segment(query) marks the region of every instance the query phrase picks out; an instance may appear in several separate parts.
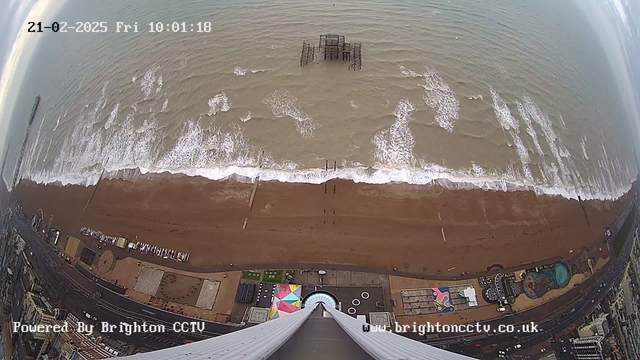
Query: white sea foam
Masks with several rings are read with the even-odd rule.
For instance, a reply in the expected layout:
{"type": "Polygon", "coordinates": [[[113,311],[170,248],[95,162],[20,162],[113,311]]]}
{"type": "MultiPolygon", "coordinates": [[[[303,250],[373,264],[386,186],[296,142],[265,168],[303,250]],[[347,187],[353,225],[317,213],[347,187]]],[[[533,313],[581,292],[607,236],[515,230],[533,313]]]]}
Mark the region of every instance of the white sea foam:
{"type": "Polygon", "coordinates": [[[148,99],[155,87],[156,79],[156,73],[160,68],[158,64],[154,64],[145,74],[143,78],[140,83],[141,90],[143,93],[145,99],[148,99]]]}
{"type": "Polygon", "coordinates": [[[559,145],[558,148],[559,153],[562,158],[567,158],[567,159],[571,157],[570,153],[568,149],[562,145],[559,145]]]}
{"type": "MultiPolygon", "coordinates": [[[[215,180],[236,176],[269,181],[319,183],[336,178],[376,184],[399,182],[414,184],[438,184],[451,188],[477,188],[503,191],[522,190],[533,190],[541,194],[561,195],[568,198],[599,199],[615,199],[627,192],[635,174],[602,144],[600,151],[591,149],[590,154],[596,167],[595,171],[587,171],[588,176],[578,172],[570,153],[549,127],[550,121],[531,99],[525,97],[518,108],[525,122],[528,116],[534,127],[543,129],[541,134],[549,144],[553,158],[542,159],[539,164],[541,179],[533,179],[510,165],[502,169],[488,169],[474,163],[467,169],[454,169],[416,157],[414,153],[415,141],[410,130],[411,117],[416,108],[410,101],[401,100],[394,111],[395,121],[390,127],[373,135],[374,149],[370,166],[344,160],[342,168],[329,172],[319,169],[310,169],[286,160],[275,162],[267,152],[263,157],[262,167],[258,167],[258,149],[250,144],[237,124],[226,130],[206,119],[206,115],[188,121],[175,137],[162,133],[152,110],[140,126],[134,118],[137,107],[135,102],[123,122],[113,120],[110,125],[96,128],[92,123],[104,119],[98,115],[106,103],[105,84],[100,98],[88,109],[83,109],[72,122],[80,126],[71,126],[58,136],[63,136],[60,146],[53,147],[40,140],[45,116],[26,155],[23,177],[42,183],[83,184],[95,184],[104,168],[108,174],[117,174],[118,170],[137,169],[143,173],[169,172],[203,176],[215,180]],[[167,144],[169,138],[178,138],[175,144],[167,144]]],[[[520,125],[504,101],[495,92],[494,110],[503,129],[512,137],[521,162],[528,167],[528,153],[521,140],[520,125]]],[[[288,116],[296,120],[296,125],[307,123],[315,128],[316,124],[296,105],[296,99],[285,91],[276,91],[265,99],[276,117],[288,116]]],[[[209,103],[211,112],[227,111],[230,104],[222,92],[209,103]]]]}
{"type": "Polygon", "coordinates": [[[46,161],[48,157],[49,153],[52,143],[52,140],[54,139],[51,139],[47,147],[47,149],[44,157],[42,161],[43,163],[46,162],[46,161]]]}
{"type": "Polygon", "coordinates": [[[242,122],[246,122],[250,120],[251,120],[252,116],[251,118],[251,112],[249,111],[247,115],[245,117],[241,117],[240,119],[242,122]]]}
{"type": "Polygon", "coordinates": [[[134,83],[136,82],[137,78],[137,76],[133,76],[131,81],[134,83]]]}
{"type": "Polygon", "coordinates": [[[168,97],[167,99],[166,97],[164,101],[161,109],[160,112],[164,112],[166,109],[168,105],[168,97]]]}
{"type": "Polygon", "coordinates": [[[400,70],[405,76],[410,77],[422,77],[422,74],[420,74],[412,70],[407,68],[402,65],[400,65],[400,70]]]}
{"type": "Polygon", "coordinates": [[[208,100],[209,110],[208,116],[215,115],[219,112],[227,112],[230,108],[228,99],[225,93],[221,92],[208,100]]]}
{"type": "Polygon", "coordinates": [[[459,119],[459,112],[460,106],[455,94],[444,81],[441,76],[436,73],[435,69],[427,69],[427,73],[420,74],[410,69],[400,66],[401,73],[408,77],[423,77],[424,83],[419,86],[423,87],[426,93],[423,98],[427,105],[436,111],[435,119],[439,125],[441,127],[449,132],[453,132],[454,122],[459,119]]]}
{"type": "Polygon", "coordinates": [[[560,175],[563,179],[565,184],[568,182],[563,178],[570,173],[563,160],[557,144],[560,141],[553,129],[553,125],[548,116],[540,110],[536,104],[531,99],[527,94],[523,98],[523,103],[524,109],[534,122],[538,124],[542,129],[543,135],[549,146],[552,154],[554,157],[557,163],[561,173],[560,175]]]}
{"type": "Polygon", "coordinates": [[[544,153],[539,143],[538,137],[533,125],[531,118],[525,110],[523,105],[521,101],[517,101],[517,108],[520,115],[526,125],[526,130],[529,135],[534,143],[535,148],[538,154],[543,155],[544,153]]]}
{"type": "Polygon", "coordinates": [[[107,120],[105,124],[104,123],[104,128],[107,129],[113,125],[117,117],[118,110],[120,105],[120,103],[117,103],[114,107],[107,120]]]}
{"type": "Polygon", "coordinates": [[[355,109],[359,108],[358,107],[357,103],[356,105],[355,103],[352,99],[350,102],[351,107],[355,109]]]}
{"type": "Polygon", "coordinates": [[[92,126],[100,121],[100,111],[105,108],[106,102],[106,92],[109,81],[107,81],[103,86],[100,97],[96,103],[94,108],[88,115],[85,122],[86,126],[92,126]]]}
{"type": "Polygon", "coordinates": [[[423,86],[426,92],[424,99],[426,104],[436,111],[435,119],[441,127],[449,132],[453,132],[454,125],[454,121],[459,119],[459,103],[454,92],[449,87],[440,76],[436,73],[434,69],[429,69],[424,75],[425,84],[423,86]]]}
{"type": "Polygon", "coordinates": [[[271,108],[273,115],[279,118],[282,117],[288,116],[296,120],[296,129],[299,134],[306,138],[313,137],[316,128],[316,124],[314,120],[306,115],[300,107],[296,106],[297,99],[290,94],[285,90],[276,90],[262,101],[271,108]]]}
{"type": "Polygon", "coordinates": [[[219,166],[241,167],[246,166],[256,166],[257,162],[255,158],[256,152],[246,141],[239,127],[235,126],[231,132],[226,132],[216,127],[203,128],[201,122],[197,120],[189,120],[183,128],[181,135],[173,148],[158,161],[158,166],[164,169],[181,169],[192,168],[204,169],[219,166]]]}
{"type": "Polygon", "coordinates": [[[525,179],[529,182],[533,182],[533,177],[529,166],[530,160],[528,151],[519,135],[519,130],[520,126],[517,120],[512,116],[511,112],[506,103],[497,93],[492,87],[490,91],[493,102],[493,106],[496,116],[502,127],[506,131],[510,134],[513,140],[523,168],[525,179]]]}
{"type": "Polygon", "coordinates": [[[375,160],[377,164],[401,166],[414,166],[416,161],[413,154],[413,150],[415,146],[415,142],[409,126],[413,113],[416,109],[415,105],[405,99],[399,101],[394,113],[396,120],[389,129],[385,129],[380,131],[374,135],[373,140],[375,147],[375,160]]]}
{"type": "Polygon", "coordinates": [[[235,67],[234,70],[234,74],[238,76],[242,76],[246,75],[247,70],[241,67],[235,67]]]}
{"type": "Polygon", "coordinates": [[[263,69],[255,69],[250,71],[252,72],[250,73],[255,73],[253,74],[257,73],[266,72],[269,70],[263,69]]]}
{"type": "Polygon", "coordinates": [[[566,130],[567,130],[567,126],[563,118],[562,114],[558,114],[559,119],[561,124],[562,124],[562,127],[566,130]]]}
{"type": "Polygon", "coordinates": [[[59,116],[56,122],[56,124],[53,130],[51,131],[55,132],[58,128],[60,123],[60,118],[59,116]]]}
{"type": "MultiPolygon", "coordinates": [[[[183,166],[168,167],[169,163],[161,163],[162,166],[155,165],[132,167],[106,168],[109,174],[129,169],[139,171],[143,174],[167,172],[173,174],[184,174],[190,176],[202,176],[212,180],[221,180],[236,176],[251,179],[259,177],[261,181],[275,181],[291,183],[306,183],[319,184],[332,179],[341,179],[370,184],[405,183],[417,185],[439,185],[453,189],[477,189],[501,191],[533,191],[539,194],[556,195],[575,200],[579,195],[583,199],[613,200],[620,197],[630,190],[630,185],[609,191],[602,191],[602,185],[591,180],[589,187],[578,190],[574,187],[532,185],[522,182],[514,172],[508,170],[503,174],[492,172],[484,176],[477,176],[477,168],[455,170],[439,165],[420,162],[420,167],[353,167],[339,168],[335,171],[327,171],[323,169],[296,169],[295,164],[285,163],[279,168],[274,168],[272,162],[260,169],[255,163],[255,156],[248,155],[240,161],[248,165],[221,165],[210,167],[198,167],[186,164],[185,158],[204,162],[203,151],[183,147],[185,152],[173,155],[165,160],[176,160],[175,165],[183,164],[183,166]]],[[[44,172],[29,173],[26,177],[39,183],[49,184],[49,183],[93,185],[99,180],[101,170],[97,172],[69,172],[64,175],[44,172]]],[[[195,137],[190,140],[200,145],[200,138],[195,137]]]]}
{"type": "Polygon", "coordinates": [[[163,79],[162,76],[159,76],[157,82],[157,87],[155,91],[155,93],[157,93],[161,91],[163,83],[163,79]]]}

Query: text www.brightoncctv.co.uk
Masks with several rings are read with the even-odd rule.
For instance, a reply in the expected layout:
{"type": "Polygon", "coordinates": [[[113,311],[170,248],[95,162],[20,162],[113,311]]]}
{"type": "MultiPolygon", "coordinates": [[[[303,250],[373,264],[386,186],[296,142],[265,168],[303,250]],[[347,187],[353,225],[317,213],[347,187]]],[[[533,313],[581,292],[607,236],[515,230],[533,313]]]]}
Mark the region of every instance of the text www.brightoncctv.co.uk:
{"type": "Polygon", "coordinates": [[[363,324],[363,332],[384,332],[405,333],[412,332],[417,333],[422,336],[432,333],[535,333],[539,331],[538,325],[533,322],[519,325],[506,324],[502,324],[495,326],[480,323],[455,325],[435,323],[428,322],[424,324],[419,324],[415,322],[411,324],[402,325],[397,323],[393,326],[363,324]]]}

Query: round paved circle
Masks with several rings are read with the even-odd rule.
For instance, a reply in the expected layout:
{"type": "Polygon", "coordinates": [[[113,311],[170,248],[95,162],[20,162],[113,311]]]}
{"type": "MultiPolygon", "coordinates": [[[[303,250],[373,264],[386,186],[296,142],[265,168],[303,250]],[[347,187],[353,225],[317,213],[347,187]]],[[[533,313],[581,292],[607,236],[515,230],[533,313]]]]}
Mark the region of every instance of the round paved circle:
{"type": "Polygon", "coordinates": [[[97,267],[99,272],[104,274],[111,270],[113,263],[114,265],[115,259],[114,254],[109,250],[105,250],[100,256],[98,261],[98,265],[97,267]]]}
{"type": "Polygon", "coordinates": [[[369,298],[370,296],[371,295],[367,292],[365,291],[361,293],[361,294],[362,299],[366,299],[365,300],[369,298]]]}
{"type": "Polygon", "coordinates": [[[353,315],[357,313],[355,312],[357,312],[355,308],[351,307],[349,308],[348,308],[347,312],[349,313],[347,314],[353,315]]]}
{"type": "Polygon", "coordinates": [[[352,305],[355,306],[359,306],[361,302],[360,301],[359,299],[355,298],[352,301],[352,305]]]}

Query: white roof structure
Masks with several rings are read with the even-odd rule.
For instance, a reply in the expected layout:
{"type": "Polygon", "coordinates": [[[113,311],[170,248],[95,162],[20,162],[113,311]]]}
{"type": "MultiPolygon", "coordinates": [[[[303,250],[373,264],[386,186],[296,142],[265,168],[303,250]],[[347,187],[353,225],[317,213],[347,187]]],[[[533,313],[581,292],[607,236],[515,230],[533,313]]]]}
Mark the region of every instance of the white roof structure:
{"type": "Polygon", "coordinates": [[[468,304],[470,307],[474,306],[478,306],[478,305],[475,288],[471,287],[467,288],[466,287],[463,291],[464,295],[467,299],[468,304]]]}
{"type": "MultiPolygon", "coordinates": [[[[351,342],[360,347],[373,359],[400,359],[459,360],[472,358],[436,348],[390,332],[363,331],[364,324],[360,321],[331,307],[318,303],[288,315],[254,326],[217,337],[171,348],[128,356],[120,359],[143,360],[166,360],[173,359],[208,360],[221,359],[234,360],[268,359],[272,355],[294,335],[303,337],[305,333],[295,334],[307,320],[317,306],[323,306],[327,318],[332,318],[346,334],[345,342],[351,342]]],[[[314,338],[308,338],[309,341],[318,341],[314,338]]]]}

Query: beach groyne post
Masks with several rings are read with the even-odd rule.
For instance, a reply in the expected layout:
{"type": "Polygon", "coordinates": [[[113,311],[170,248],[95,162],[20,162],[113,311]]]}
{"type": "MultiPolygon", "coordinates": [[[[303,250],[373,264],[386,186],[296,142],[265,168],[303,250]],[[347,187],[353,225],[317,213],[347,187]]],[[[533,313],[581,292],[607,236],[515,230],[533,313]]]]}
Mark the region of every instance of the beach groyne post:
{"type": "MultiPolygon", "coordinates": [[[[260,172],[256,177],[255,181],[250,197],[248,206],[249,208],[249,213],[251,212],[256,193],[260,182],[260,172]]],[[[264,155],[264,150],[262,150],[259,155],[258,164],[258,169],[262,169],[262,163],[264,155]]],[[[243,230],[247,229],[246,228],[248,223],[249,217],[247,217],[244,221],[243,226],[243,230]]]]}
{"type": "Polygon", "coordinates": [[[105,170],[103,169],[102,173],[101,173],[100,177],[97,182],[83,210],[83,214],[87,209],[95,194],[100,183],[103,178],[105,170]]]}

